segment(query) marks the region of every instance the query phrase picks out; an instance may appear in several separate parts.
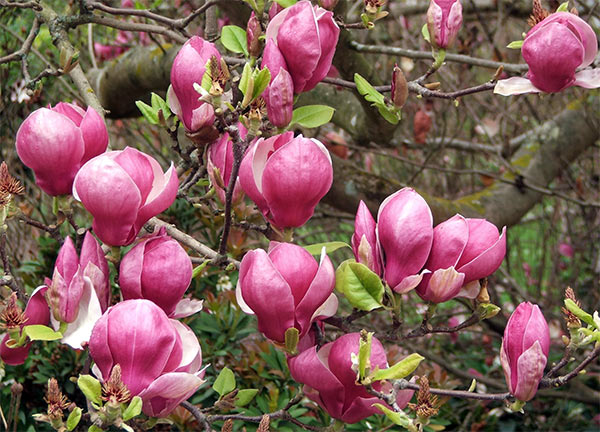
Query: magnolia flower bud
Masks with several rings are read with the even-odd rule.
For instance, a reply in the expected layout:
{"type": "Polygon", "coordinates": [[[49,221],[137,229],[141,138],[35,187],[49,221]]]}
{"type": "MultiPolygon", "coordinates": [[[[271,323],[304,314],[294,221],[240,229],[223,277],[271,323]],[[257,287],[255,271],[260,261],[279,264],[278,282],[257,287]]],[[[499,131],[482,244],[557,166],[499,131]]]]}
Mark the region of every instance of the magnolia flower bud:
{"type": "Polygon", "coordinates": [[[462,6],[459,0],[431,0],[427,13],[427,24],[431,43],[434,47],[445,49],[452,45],[456,38],[458,32],[462,25],[462,6]]]}
{"type": "Polygon", "coordinates": [[[259,38],[262,34],[262,30],[260,22],[253,11],[251,15],[247,24],[247,29],[246,31],[248,51],[252,57],[258,57],[261,52],[261,42],[259,38]]]}
{"type": "Polygon", "coordinates": [[[377,274],[381,276],[382,272],[380,250],[376,232],[376,223],[365,203],[361,199],[355,219],[355,229],[351,241],[353,251],[357,262],[364,264],[377,274]]]}
{"type": "Polygon", "coordinates": [[[525,402],[530,400],[534,397],[546,366],[550,343],[550,338],[548,325],[538,306],[527,302],[519,305],[512,314],[505,329],[500,355],[501,363],[510,392],[516,399],[525,402]]]}
{"type": "Polygon", "coordinates": [[[196,337],[191,329],[178,321],[169,319],[163,310],[149,300],[138,299],[123,301],[112,307],[98,320],[93,330],[89,345],[90,354],[95,364],[95,373],[101,382],[108,381],[112,371],[117,364],[121,366],[121,379],[133,397],[139,395],[143,402],[143,410],[146,415],[156,417],[166,417],[183,401],[193,395],[203,382],[202,358],[200,346],[196,337]]]}
{"type": "Polygon", "coordinates": [[[165,210],[174,202],[177,193],[178,181],[173,163],[165,174],[155,159],[133,148],[127,147],[123,150],[108,152],[91,160],[82,167],[75,178],[73,186],[73,194],[94,217],[93,226],[94,232],[104,243],[115,246],[131,244],[144,224],[152,217],[165,210]]]}
{"type": "Polygon", "coordinates": [[[290,74],[293,80],[295,94],[311,90],[326,76],[330,68],[339,36],[340,30],[333,18],[333,13],[322,8],[312,5],[310,1],[302,0],[291,6],[284,9],[271,19],[266,31],[267,46],[273,40],[272,50],[278,50],[285,65],[280,63],[273,69],[271,63],[263,59],[263,66],[269,67],[272,78],[279,73],[279,67],[284,67],[290,74]]]}
{"type": "Polygon", "coordinates": [[[401,68],[397,64],[394,66],[391,87],[391,98],[393,103],[396,108],[402,108],[406,102],[408,95],[408,84],[403,72],[401,68]]]}
{"type": "Polygon", "coordinates": [[[240,183],[244,191],[257,205],[267,220],[279,228],[300,227],[309,220],[317,204],[330,189],[333,179],[333,173],[331,157],[324,145],[315,139],[305,138],[301,135],[294,138],[292,131],[266,139],[260,139],[248,151],[241,164],[239,175],[240,183]]]}
{"type": "Polygon", "coordinates": [[[267,112],[270,122],[274,125],[281,128],[285,127],[290,123],[293,114],[294,88],[292,79],[289,73],[285,69],[280,68],[279,72],[275,78],[271,83],[265,95],[265,100],[267,107],[267,112]]]}
{"type": "Polygon", "coordinates": [[[333,11],[337,5],[338,4],[338,0],[319,0],[319,4],[321,7],[330,11],[333,11]]]}
{"type": "Polygon", "coordinates": [[[108,144],[108,133],[102,117],[90,106],[86,111],[76,105],[62,102],[51,108],[40,108],[28,116],[17,131],[16,140],[16,150],[23,163],[35,172],[37,185],[48,194],[54,196],[70,194],[75,176],[82,165],[92,158],[106,151],[108,144]]]}
{"type": "Polygon", "coordinates": [[[284,344],[286,331],[291,328],[296,328],[300,339],[307,334],[313,322],[319,318],[332,316],[337,310],[337,298],[333,292],[335,284],[335,271],[331,262],[323,249],[319,263],[303,248],[294,244],[271,242],[268,253],[261,249],[250,251],[242,259],[238,284],[236,290],[236,297],[239,305],[246,312],[257,316],[259,330],[268,338],[284,344]]]}

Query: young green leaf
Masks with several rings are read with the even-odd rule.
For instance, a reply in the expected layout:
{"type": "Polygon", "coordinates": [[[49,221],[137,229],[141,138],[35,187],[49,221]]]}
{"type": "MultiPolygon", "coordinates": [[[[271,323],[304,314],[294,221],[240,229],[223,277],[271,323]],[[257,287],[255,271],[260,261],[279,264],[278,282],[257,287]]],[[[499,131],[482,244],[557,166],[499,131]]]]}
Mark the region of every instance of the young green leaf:
{"type": "Polygon", "coordinates": [[[373,375],[372,381],[377,381],[391,379],[400,379],[405,377],[412,373],[417,368],[424,357],[416,353],[413,353],[391,367],[384,369],[376,369],[373,375]]]}
{"type": "Polygon", "coordinates": [[[221,39],[222,44],[230,51],[237,53],[243,53],[245,57],[249,56],[247,45],[246,31],[240,27],[233,25],[227,25],[222,28],[221,39]]]}
{"type": "Polygon", "coordinates": [[[135,102],[135,103],[138,108],[142,114],[148,121],[149,123],[154,124],[158,124],[159,121],[158,118],[157,110],[154,110],[153,108],[142,101],[139,100],[135,102]]]}
{"type": "Polygon", "coordinates": [[[383,404],[376,403],[372,405],[379,409],[384,413],[387,418],[395,424],[400,426],[406,429],[411,432],[417,432],[418,428],[414,424],[411,418],[407,414],[402,411],[398,412],[391,410],[383,404]]]}
{"type": "Polygon", "coordinates": [[[241,407],[245,406],[251,402],[258,392],[258,390],[256,389],[245,389],[238,391],[238,392],[236,396],[235,405],[239,407],[241,407]]]}
{"type": "Polygon", "coordinates": [[[246,95],[248,87],[248,84],[252,77],[253,72],[251,67],[248,62],[244,66],[238,87],[240,91],[241,91],[243,95],[246,95]]]}
{"type": "Polygon", "coordinates": [[[336,290],[340,292],[347,298],[351,305],[359,309],[367,311],[382,307],[382,302],[384,291],[384,287],[378,275],[362,264],[351,259],[343,262],[336,271],[336,290]]]}
{"type": "Polygon", "coordinates": [[[284,8],[286,8],[295,4],[296,4],[297,0],[275,0],[276,4],[277,3],[284,8]]]}
{"type": "Polygon", "coordinates": [[[384,105],[384,96],[373,87],[367,80],[357,73],[355,73],[354,78],[355,83],[357,86],[357,90],[360,94],[364,96],[366,100],[375,104],[379,104],[384,105]]]}
{"type": "Polygon", "coordinates": [[[303,246],[311,255],[320,255],[323,247],[327,248],[326,249],[326,253],[330,253],[341,248],[346,247],[351,248],[351,246],[344,242],[338,241],[333,241],[331,242],[319,243],[311,245],[303,246]]]}
{"type": "Polygon", "coordinates": [[[511,42],[507,46],[507,48],[512,49],[521,49],[522,46],[524,42],[523,40],[519,40],[511,42]]]}
{"type": "Polygon", "coordinates": [[[171,111],[169,106],[168,103],[157,94],[153,92],[151,94],[151,99],[152,109],[153,107],[155,112],[158,112],[158,110],[162,110],[164,118],[167,119],[171,116],[171,111]]]}
{"type": "Polygon", "coordinates": [[[430,35],[427,23],[425,23],[422,27],[421,32],[424,38],[427,42],[431,43],[430,35]]]}
{"type": "Polygon", "coordinates": [[[61,339],[63,337],[62,333],[54,331],[52,328],[42,325],[31,325],[23,327],[22,332],[24,334],[32,341],[39,341],[37,340],[46,341],[52,341],[61,339]]]}
{"type": "Polygon", "coordinates": [[[253,99],[255,99],[260,96],[261,96],[263,92],[269,84],[271,77],[269,69],[265,68],[257,72],[255,71],[254,83],[253,94],[253,99]]]}
{"type": "Polygon", "coordinates": [[[82,409],[78,407],[75,407],[71,412],[68,417],[66,426],[68,431],[71,431],[75,429],[75,428],[79,423],[81,419],[82,415],[82,409]]]}
{"type": "Polygon", "coordinates": [[[138,396],[134,396],[125,410],[122,415],[123,421],[127,421],[137,416],[141,413],[142,409],[142,404],[143,406],[142,399],[138,396]]]}
{"type": "Polygon", "coordinates": [[[397,124],[401,118],[401,111],[399,110],[393,110],[389,108],[385,105],[379,105],[378,103],[377,108],[378,106],[378,111],[383,118],[387,121],[392,124],[397,124]]]}
{"type": "Polygon", "coordinates": [[[99,381],[90,375],[81,375],[78,377],[77,384],[78,386],[88,400],[98,405],[102,405],[101,394],[101,385],[99,381]]]}
{"type": "Polygon", "coordinates": [[[559,6],[556,11],[557,12],[567,12],[568,10],[569,3],[568,1],[559,5],[559,6]]]}
{"type": "Polygon", "coordinates": [[[213,388],[221,397],[229,393],[235,389],[236,383],[235,377],[232,371],[229,368],[225,367],[221,370],[213,385],[213,388]]]}
{"type": "Polygon", "coordinates": [[[331,107],[323,105],[307,105],[294,109],[292,117],[291,124],[296,124],[308,128],[313,128],[318,127],[329,122],[333,116],[335,109],[331,107]]]}
{"type": "Polygon", "coordinates": [[[582,310],[573,300],[569,299],[565,299],[564,302],[566,308],[578,318],[593,327],[596,327],[596,324],[593,319],[592,315],[582,310]]]}
{"type": "Polygon", "coordinates": [[[361,382],[367,375],[368,369],[370,372],[371,365],[370,361],[372,340],[373,333],[364,331],[363,329],[360,333],[359,348],[358,365],[359,379],[361,382]]]}

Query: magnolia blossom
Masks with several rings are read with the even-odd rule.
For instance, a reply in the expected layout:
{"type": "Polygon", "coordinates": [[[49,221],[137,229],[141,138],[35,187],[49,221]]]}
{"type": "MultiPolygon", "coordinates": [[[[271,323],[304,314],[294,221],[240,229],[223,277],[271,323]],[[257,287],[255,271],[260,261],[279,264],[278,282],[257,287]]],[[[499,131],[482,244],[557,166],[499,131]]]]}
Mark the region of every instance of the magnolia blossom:
{"type": "Polygon", "coordinates": [[[427,13],[427,25],[432,45],[436,47],[444,49],[452,45],[456,38],[458,32],[462,25],[462,6],[460,0],[431,0],[427,13]]]}
{"type": "Polygon", "coordinates": [[[74,104],[60,102],[55,107],[41,108],[29,115],[21,125],[16,136],[16,150],[23,163],[34,171],[36,176],[36,184],[49,195],[56,196],[71,193],[74,178],[81,166],[92,158],[106,151],[108,144],[108,133],[102,117],[92,108],[88,107],[86,111],[74,104]]]}
{"type": "Polygon", "coordinates": [[[385,199],[380,206],[377,221],[377,236],[380,250],[384,257],[383,269],[383,278],[395,292],[404,293],[413,289],[420,283],[423,276],[422,270],[428,258],[433,239],[433,217],[430,209],[426,202],[417,192],[410,188],[404,188],[385,199]]]}
{"type": "Polygon", "coordinates": [[[132,243],[143,225],[152,217],[168,208],[174,201],[177,193],[178,181],[173,163],[165,174],[155,159],[133,148],[127,147],[123,150],[108,152],[91,160],[83,166],[76,176],[73,186],[73,194],[94,217],[93,226],[94,232],[104,243],[115,246],[126,245],[132,243]]]}
{"type": "MultiPolygon", "coordinates": [[[[26,307],[23,313],[26,320],[19,326],[21,331],[24,326],[31,325],[47,325],[50,318],[50,312],[45,297],[47,290],[47,286],[42,286],[35,289],[29,299],[26,307]]],[[[19,365],[24,363],[29,353],[32,343],[31,342],[24,346],[14,348],[7,345],[11,337],[7,332],[2,338],[0,342],[0,360],[8,365],[19,365]]]]}
{"type": "Polygon", "coordinates": [[[317,204],[329,190],[333,181],[333,173],[331,157],[323,144],[315,139],[305,138],[301,135],[294,138],[292,131],[266,139],[260,139],[248,151],[241,164],[239,174],[240,183],[244,191],[256,204],[267,220],[278,228],[298,227],[307,222],[313,214],[317,204]]]}
{"type": "Polygon", "coordinates": [[[180,322],[168,318],[164,311],[149,300],[138,299],[124,301],[110,308],[98,321],[93,330],[89,345],[90,354],[95,363],[93,371],[101,381],[108,379],[114,366],[119,364],[121,368],[121,379],[133,396],[139,395],[143,402],[143,410],[146,415],[156,417],[165,417],[183,401],[192,396],[203,383],[202,357],[199,343],[192,330],[180,322]]]}
{"type": "Polygon", "coordinates": [[[183,46],[174,60],[170,75],[171,81],[167,96],[170,107],[182,122],[188,132],[196,132],[205,126],[211,126],[214,122],[214,110],[212,105],[199,101],[200,95],[194,88],[194,83],[201,85],[207,64],[212,57],[220,67],[221,55],[214,45],[198,36],[193,36],[183,46]]]}
{"type": "Polygon", "coordinates": [[[202,301],[191,300],[196,306],[195,310],[185,311],[179,310],[185,305],[189,306],[190,300],[182,301],[182,297],[189,286],[192,278],[192,263],[186,252],[178,242],[166,234],[166,230],[163,226],[155,233],[145,237],[126,254],[121,261],[119,275],[119,284],[125,300],[138,298],[149,299],[163,309],[167,315],[175,317],[187,316],[189,312],[194,313],[200,310],[202,306],[202,301]]]}
{"type": "MultiPolygon", "coordinates": [[[[208,150],[207,167],[208,176],[213,186],[220,201],[224,204],[226,200],[226,190],[229,184],[233,167],[234,154],[233,153],[233,142],[227,132],[223,132],[219,139],[210,145],[208,150]]],[[[238,203],[243,198],[243,191],[240,186],[237,178],[233,193],[232,203],[238,203]]],[[[248,130],[240,123],[237,124],[239,132],[240,139],[245,139],[248,130]]]]}
{"type": "Polygon", "coordinates": [[[525,301],[517,307],[509,319],[505,330],[500,353],[501,363],[510,392],[516,399],[526,402],[532,399],[537,391],[539,383],[542,378],[549,351],[550,338],[548,325],[538,306],[525,301]]]}
{"type": "Polygon", "coordinates": [[[566,12],[559,12],[550,15],[542,21],[535,25],[527,34],[522,46],[522,55],[529,67],[527,78],[515,77],[500,81],[496,84],[494,92],[506,96],[515,94],[544,92],[549,93],[559,92],[571,86],[578,86],[586,88],[600,88],[600,70],[592,69],[576,70],[585,68],[593,62],[598,50],[597,39],[592,27],[576,15],[566,12]]]}
{"type": "Polygon", "coordinates": [[[278,127],[286,127],[292,119],[293,114],[294,88],[293,82],[290,74],[281,66],[278,73],[274,78],[268,88],[263,95],[266,103],[269,121],[274,125],[278,127]]]}
{"type": "Polygon", "coordinates": [[[317,6],[313,6],[310,1],[303,0],[290,7],[285,8],[271,19],[266,31],[266,38],[267,42],[263,56],[262,66],[270,69],[272,79],[277,76],[281,67],[287,70],[292,77],[295,94],[311,90],[326,76],[330,68],[339,36],[340,30],[333,18],[333,13],[317,6]]]}
{"type": "Polygon", "coordinates": [[[448,220],[436,226],[433,232],[433,245],[428,259],[425,268],[432,273],[425,274],[417,290],[418,295],[425,300],[440,303],[460,295],[475,298],[479,292],[479,279],[486,277],[496,271],[503,261],[506,251],[506,243],[505,228],[499,233],[495,225],[483,219],[466,219],[458,214],[448,220]]]}
{"type": "MultiPolygon", "coordinates": [[[[327,343],[318,352],[316,345],[302,352],[297,356],[288,358],[288,364],[292,377],[298,382],[304,384],[304,394],[319,405],[333,417],[347,423],[355,423],[381,411],[372,405],[376,403],[387,405],[383,401],[367,392],[364,386],[356,384],[357,370],[353,360],[353,356],[358,356],[360,333],[350,333],[342,336],[333,342],[327,343]]],[[[371,345],[370,366],[372,371],[376,368],[384,369],[389,367],[384,349],[380,341],[373,336],[371,345]]],[[[414,391],[410,390],[398,391],[397,404],[403,409],[412,397],[414,391]]],[[[376,382],[371,385],[376,391],[382,391],[382,382],[376,382]]]]}
{"type": "Polygon", "coordinates": [[[93,236],[87,231],[84,240],[79,258],[71,239],[67,237],[59,252],[55,265],[52,280],[46,278],[46,283],[48,290],[46,295],[52,312],[51,320],[54,327],[58,330],[61,323],[66,323],[67,327],[63,334],[62,342],[80,350],[89,339],[93,326],[107,308],[110,302],[109,268],[101,248],[93,236]]]}
{"type": "Polygon", "coordinates": [[[238,303],[244,312],[257,315],[258,328],[267,338],[280,343],[285,342],[285,331],[290,328],[296,328],[301,338],[308,333],[312,322],[319,318],[332,316],[337,310],[337,298],[333,292],[335,284],[335,270],[323,247],[319,264],[305,248],[292,244],[271,242],[268,253],[261,249],[249,251],[242,259],[236,293],[238,303]]]}

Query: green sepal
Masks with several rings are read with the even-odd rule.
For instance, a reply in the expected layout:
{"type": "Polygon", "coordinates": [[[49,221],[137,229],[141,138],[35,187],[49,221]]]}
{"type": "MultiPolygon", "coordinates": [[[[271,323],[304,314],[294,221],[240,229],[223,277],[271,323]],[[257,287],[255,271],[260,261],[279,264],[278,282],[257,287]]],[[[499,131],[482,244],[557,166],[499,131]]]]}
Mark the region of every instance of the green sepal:
{"type": "Polygon", "coordinates": [[[388,368],[384,369],[376,369],[372,375],[372,381],[376,381],[394,379],[401,379],[411,374],[417,368],[424,357],[414,352],[399,362],[388,368]]]}

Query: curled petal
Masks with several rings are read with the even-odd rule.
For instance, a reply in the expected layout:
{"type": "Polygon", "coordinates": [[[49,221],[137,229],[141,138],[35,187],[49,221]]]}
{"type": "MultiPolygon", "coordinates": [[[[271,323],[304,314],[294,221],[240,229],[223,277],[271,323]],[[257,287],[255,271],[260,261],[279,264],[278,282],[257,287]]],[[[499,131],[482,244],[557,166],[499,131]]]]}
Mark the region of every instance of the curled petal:
{"type": "Polygon", "coordinates": [[[459,293],[464,281],[465,277],[464,273],[457,272],[453,266],[446,269],[439,269],[432,273],[424,289],[419,288],[418,292],[419,296],[425,300],[437,303],[441,303],[456,297],[459,293]]]}
{"type": "Polygon", "coordinates": [[[600,67],[595,69],[588,69],[580,71],[575,74],[575,80],[574,85],[589,89],[600,88],[600,67]]]}
{"type": "Polygon", "coordinates": [[[85,152],[81,161],[82,164],[94,157],[106,151],[109,139],[107,129],[104,121],[98,112],[92,107],[88,107],[81,121],[80,127],[85,145],[85,152]]]}
{"type": "Polygon", "coordinates": [[[203,309],[203,300],[199,300],[187,297],[180,300],[177,304],[174,312],[170,317],[175,319],[187,317],[199,312],[203,309]]]}
{"type": "Polygon", "coordinates": [[[547,360],[547,356],[543,352],[538,340],[533,345],[520,356],[517,363],[517,373],[518,379],[516,387],[512,395],[519,400],[524,401],[529,401],[535,396],[540,381],[542,377],[547,360]]]}
{"type": "Polygon", "coordinates": [[[192,396],[205,381],[195,374],[183,372],[172,372],[161,376],[149,384],[149,386],[139,393],[143,401],[143,412],[147,415],[153,417],[166,417],[182,402],[192,396]]]}
{"type": "Polygon", "coordinates": [[[504,96],[516,95],[520,94],[531,93],[538,93],[542,91],[534,86],[532,82],[529,79],[521,77],[511,77],[511,78],[500,80],[497,82],[494,88],[494,93],[504,96]]]}

